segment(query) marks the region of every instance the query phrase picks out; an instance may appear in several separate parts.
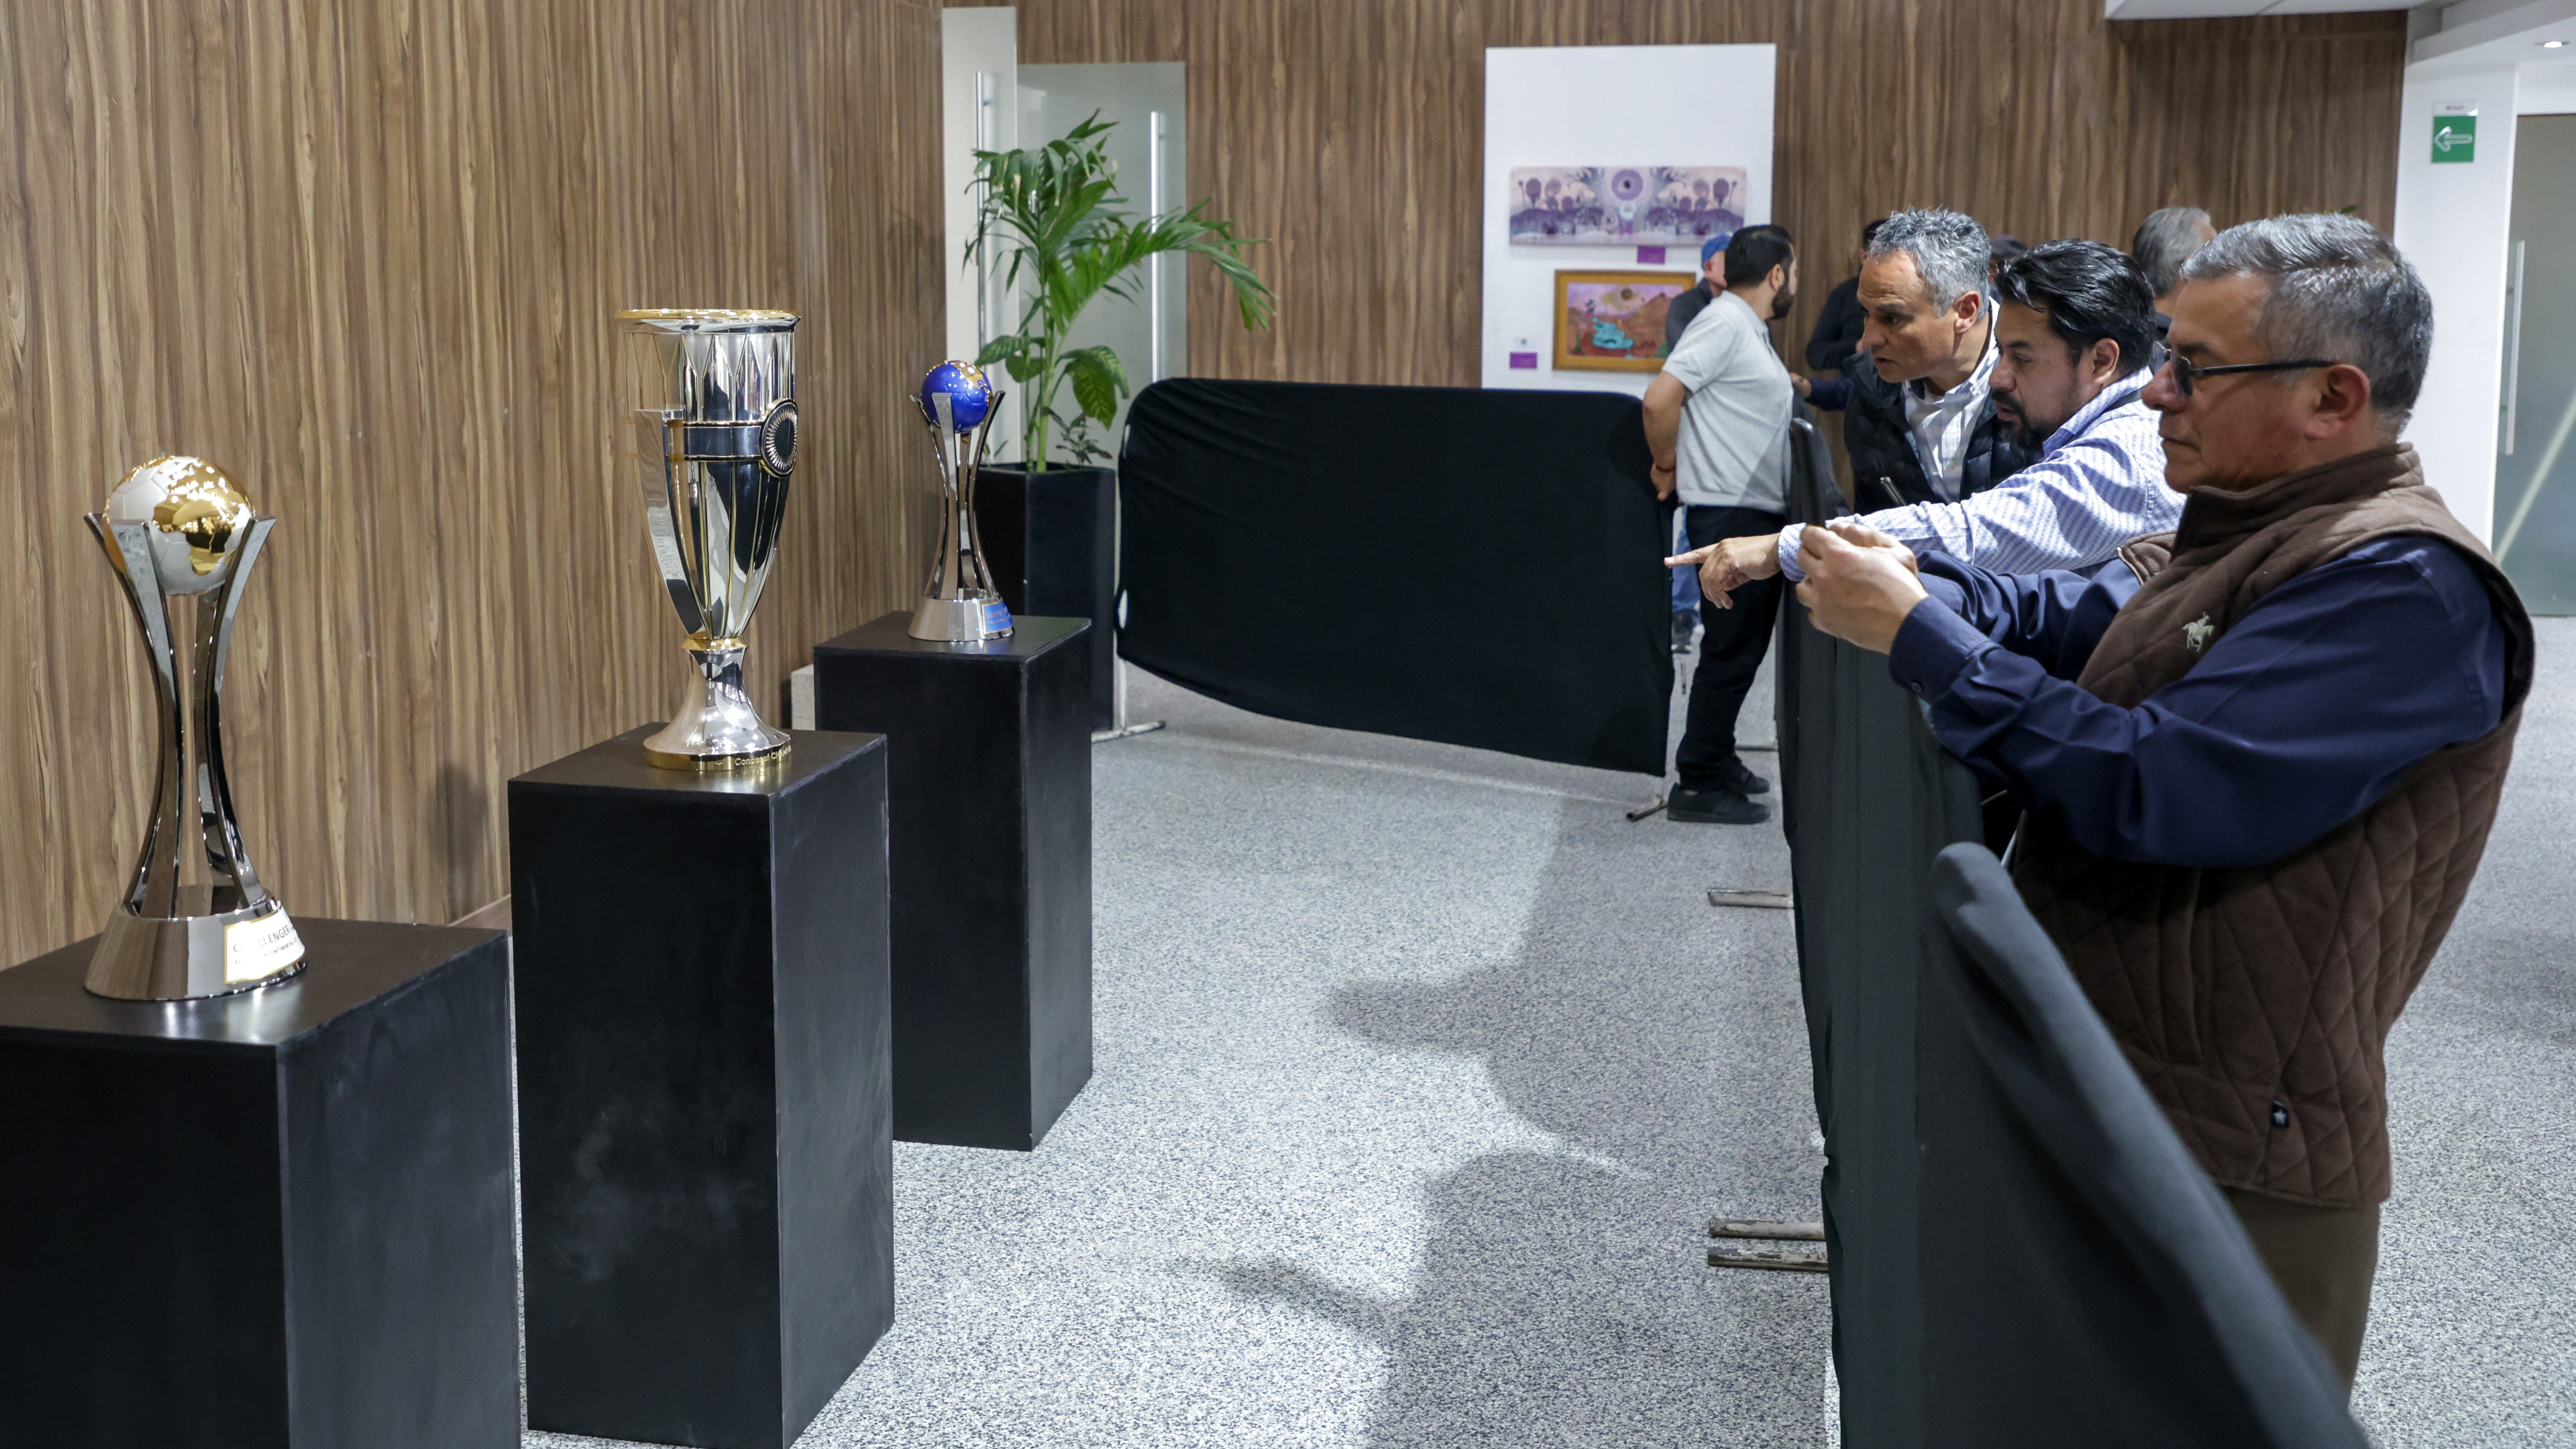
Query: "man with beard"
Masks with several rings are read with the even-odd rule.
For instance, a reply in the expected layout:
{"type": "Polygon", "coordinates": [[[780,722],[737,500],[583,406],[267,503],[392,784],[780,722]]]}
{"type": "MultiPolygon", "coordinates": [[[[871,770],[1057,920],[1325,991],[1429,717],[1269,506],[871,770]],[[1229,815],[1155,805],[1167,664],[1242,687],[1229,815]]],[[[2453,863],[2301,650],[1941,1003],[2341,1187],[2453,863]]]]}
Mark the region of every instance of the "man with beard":
{"type": "MultiPolygon", "coordinates": [[[[1787,313],[1796,296],[1797,260],[1790,234],[1775,225],[1737,230],[1724,250],[1724,289],[1689,327],[1644,396],[1644,420],[1659,497],[1681,496],[1688,539],[1695,546],[1758,530],[1767,537],[1784,526],[1793,381],[1775,350],[1769,324],[1787,313]]],[[[1668,814],[1679,822],[1752,824],[1768,819],[1768,807],[1748,798],[1769,786],[1742,765],[1735,742],[1736,718],[1769,642],[1780,586],[1773,580],[1747,588],[1742,608],[1701,606],[1705,628],[1668,814]]]]}
{"type": "MultiPolygon", "coordinates": [[[[2047,243],[2008,263],[1996,279],[1999,301],[1992,311],[1996,353],[1988,379],[1997,421],[2013,445],[2038,459],[1993,487],[1958,500],[1916,503],[1864,515],[1863,523],[1919,552],[1940,552],[1998,573],[2087,568],[2109,559],[2130,538],[2170,529],[2180,515],[2181,497],[2164,483],[2165,460],[2156,416],[2140,398],[2152,374],[2155,331],[2152,291],[2132,260],[2110,247],[2089,240],[2047,243]]],[[[1719,603],[1751,583],[1803,577],[1797,565],[1798,529],[1727,539],[1677,557],[1700,567],[1704,591],[1719,603]]]]}
{"type": "Polygon", "coordinates": [[[2355,216],[2293,214],[2232,227],[2189,259],[2172,298],[2171,356],[2142,394],[2162,418],[2169,487],[2188,497],[2174,532],[2128,541],[2113,561],[2086,572],[1999,573],[1909,550],[1850,523],[1806,530],[1804,599],[1818,628],[1889,658],[1889,676],[1919,696],[1940,743],[2008,786],[2025,813],[2012,853],[2014,881],[2139,1076],[2242,1223],[2257,1254],[2349,1389],[2363,1346],[2392,1158],[2385,1042],[2470,889],[2500,798],[2535,654],[2530,617],[2486,547],[2448,511],[2402,433],[2423,382],[2434,326],[2430,293],[2386,236],[2355,216]]]}

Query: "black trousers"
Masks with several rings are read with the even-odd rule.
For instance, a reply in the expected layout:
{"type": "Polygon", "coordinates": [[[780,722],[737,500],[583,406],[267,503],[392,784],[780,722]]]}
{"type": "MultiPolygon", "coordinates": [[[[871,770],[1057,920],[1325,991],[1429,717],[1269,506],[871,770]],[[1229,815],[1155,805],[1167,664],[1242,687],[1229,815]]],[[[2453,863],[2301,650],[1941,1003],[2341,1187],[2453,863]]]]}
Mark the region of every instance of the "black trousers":
{"type": "MultiPolygon", "coordinates": [[[[1784,580],[1775,577],[1750,583],[1732,593],[1732,609],[1703,599],[1699,607],[1705,630],[1688,703],[1685,730],[1676,758],[1677,785],[1683,789],[1707,789],[1724,783],[1722,772],[1737,756],[1736,729],[1739,712],[1772,638],[1784,580]]],[[[1777,533],[1786,523],[1784,514],[1748,508],[1688,506],[1684,524],[1693,549],[1731,537],[1777,533]]]]}

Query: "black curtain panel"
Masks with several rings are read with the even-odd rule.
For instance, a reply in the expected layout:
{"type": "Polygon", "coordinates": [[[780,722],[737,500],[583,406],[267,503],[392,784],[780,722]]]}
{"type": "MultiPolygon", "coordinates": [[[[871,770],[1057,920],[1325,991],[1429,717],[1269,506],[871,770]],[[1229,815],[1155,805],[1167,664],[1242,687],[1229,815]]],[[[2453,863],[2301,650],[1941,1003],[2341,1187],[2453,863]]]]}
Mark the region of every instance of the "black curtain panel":
{"type": "Polygon", "coordinates": [[[2272,1283],[2225,1201],[2189,1155],[1993,855],[1974,843],[1943,850],[1930,874],[1937,919],[1917,1035],[1925,1446],[2244,1446],[2248,1449],[2365,1449],[2333,1371],[2272,1283]]]}
{"type": "Polygon", "coordinates": [[[1662,776],[1673,665],[1669,649],[1668,508],[1654,497],[1637,399],[1622,394],[1388,387],[1177,379],[1154,384],[1135,398],[1119,463],[1123,515],[1124,659],[1189,689],[1258,713],[1314,724],[1463,745],[1585,766],[1662,776]]]}

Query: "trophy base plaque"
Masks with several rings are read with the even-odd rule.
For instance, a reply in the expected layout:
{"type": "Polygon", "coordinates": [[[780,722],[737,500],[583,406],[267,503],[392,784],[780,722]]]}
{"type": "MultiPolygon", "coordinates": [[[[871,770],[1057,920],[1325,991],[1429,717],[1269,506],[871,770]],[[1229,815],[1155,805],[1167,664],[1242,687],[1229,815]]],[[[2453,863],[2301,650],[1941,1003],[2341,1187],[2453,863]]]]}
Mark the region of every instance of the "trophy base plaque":
{"type": "Polygon", "coordinates": [[[180,888],[182,915],[167,918],[140,916],[120,906],[109,913],[85,978],[86,989],[97,996],[130,1001],[166,1001],[225,996],[288,980],[303,970],[305,949],[286,911],[273,900],[233,911],[213,912],[209,887],[180,888]]]}
{"type": "Polygon", "coordinates": [[[669,724],[642,742],[646,761],[659,768],[702,772],[760,769],[782,760],[790,750],[790,735],[763,722],[743,689],[741,662],[746,648],[740,639],[708,640],[702,636],[692,639],[688,652],[696,670],[689,698],[669,724]]]}
{"type": "Polygon", "coordinates": [[[970,643],[1010,637],[1014,629],[1009,607],[999,595],[977,591],[958,598],[925,597],[915,609],[908,631],[910,637],[930,642],[970,643]]]}

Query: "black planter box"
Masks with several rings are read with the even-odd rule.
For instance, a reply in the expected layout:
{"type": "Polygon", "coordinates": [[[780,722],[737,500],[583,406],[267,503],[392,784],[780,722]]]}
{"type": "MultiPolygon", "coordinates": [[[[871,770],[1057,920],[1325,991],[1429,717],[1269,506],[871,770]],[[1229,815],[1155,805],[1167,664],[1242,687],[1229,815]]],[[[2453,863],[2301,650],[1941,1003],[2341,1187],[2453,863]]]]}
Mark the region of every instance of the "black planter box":
{"type": "Polygon", "coordinates": [[[892,842],[894,1134],[903,1141],[1032,1150],[1091,1073],[1091,767],[1083,641],[1093,631],[1082,620],[1021,615],[1011,637],[971,645],[912,640],[900,611],[820,645],[814,655],[817,722],[829,728],[880,730],[888,736],[892,842]]]}
{"type": "Polygon", "coordinates": [[[1115,723],[1115,678],[1116,472],[1096,467],[1060,468],[1034,473],[1018,468],[986,466],[978,471],[976,512],[979,535],[996,583],[1012,613],[1091,620],[1093,628],[1083,640],[1090,678],[1090,730],[1105,730],[1115,723]]]}
{"type": "Polygon", "coordinates": [[[310,964],[293,979],[237,996],[179,1003],[109,1002],[82,987],[94,943],[84,942],[0,973],[0,1309],[9,1319],[0,1359],[0,1444],[116,1449],[515,1449],[520,1437],[512,1217],[508,943],[499,932],[306,918],[296,921],[310,964]]]}
{"type": "Polygon", "coordinates": [[[771,772],[691,774],[647,765],[640,744],[647,726],[516,778],[509,787],[517,987],[529,1427],[598,1437],[732,1449],[781,1449],[793,1442],[890,1325],[893,1314],[887,1014],[885,747],[876,736],[796,732],[785,764],[771,772]]]}

